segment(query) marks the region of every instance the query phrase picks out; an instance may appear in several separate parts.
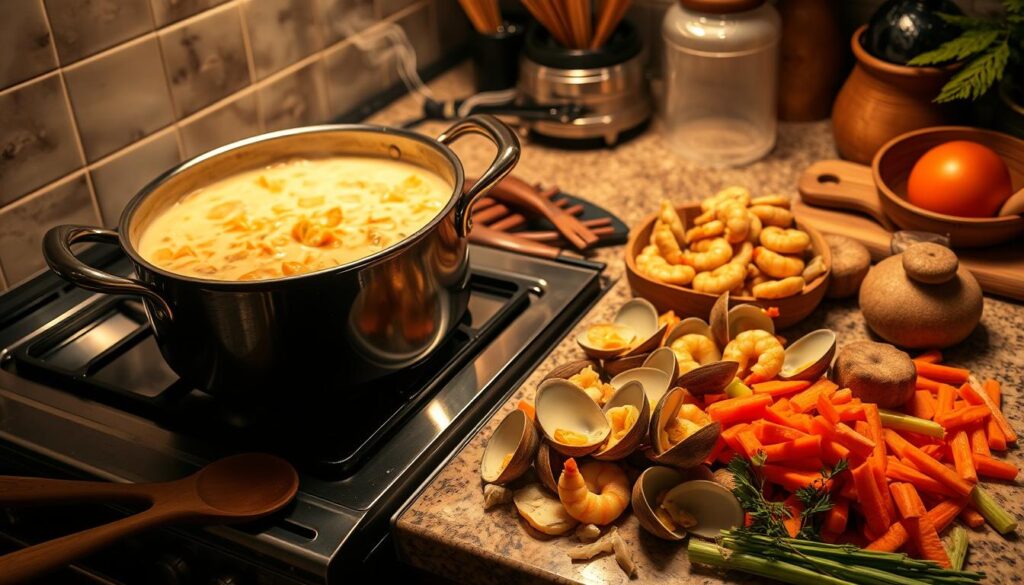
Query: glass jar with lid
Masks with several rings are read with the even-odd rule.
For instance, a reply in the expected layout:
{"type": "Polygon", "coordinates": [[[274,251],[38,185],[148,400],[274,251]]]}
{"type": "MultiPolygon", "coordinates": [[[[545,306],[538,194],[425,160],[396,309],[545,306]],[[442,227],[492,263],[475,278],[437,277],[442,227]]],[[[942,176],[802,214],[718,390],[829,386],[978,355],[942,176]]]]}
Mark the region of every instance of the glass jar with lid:
{"type": "Polygon", "coordinates": [[[762,158],[774,147],[776,137],[779,45],[781,22],[777,11],[763,0],[680,0],[666,12],[662,30],[664,45],[664,128],[671,147],[685,158],[702,163],[725,166],[746,164],[762,158]]]}

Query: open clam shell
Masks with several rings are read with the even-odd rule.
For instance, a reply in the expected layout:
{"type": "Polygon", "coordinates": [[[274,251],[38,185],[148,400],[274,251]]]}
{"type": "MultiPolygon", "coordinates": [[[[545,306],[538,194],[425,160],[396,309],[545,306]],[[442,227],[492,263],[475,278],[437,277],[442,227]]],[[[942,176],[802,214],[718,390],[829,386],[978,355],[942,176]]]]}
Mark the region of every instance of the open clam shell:
{"type": "Polygon", "coordinates": [[[708,322],[712,335],[710,336],[715,342],[719,349],[723,349],[731,339],[730,333],[729,310],[729,303],[730,293],[727,291],[720,295],[712,307],[709,314],[708,322]]]}
{"type": "Polygon", "coordinates": [[[579,457],[596,451],[606,440],[610,431],[610,427],[603,411],[586,393],[582,392],[573,384],[563,379],[549,379],[539,385],[535,401],[536,420],[543,434],[556,450],[569,457],[579,457]],[[566,440],[566,435],[571,435],[579,440],[566,440]]]}
{"type": "Polygon", "coordinates": [[[649,367],[640,367],[625,371],[612,378],[610,382],[617,390],[630,381],[637,381],[641,384],[650,404],[655,405],[667,391],[670,385],[670,376],[660,369],[649,367]]]}
{"type": "MultiPolygon", "coordinates": [[[[650,422],[651,408],[643,387],[638,381],[634,380],[622,385],[609,400],[602,410],[607,414],[611,409],[628,405],[635,407],[638,413],[638,417],[622,438],[610,446],[604,446],[592,455],[595,459],[604,460],[615,460],[624,458],[636,450],[647,435],[650,422]]],[[[614,434],[615,430],[613,423],[609,419],[609,424],[614,434]]]]}
{"type": "Polygon", "coordinates": [[[578,374],[587,367],[591,367],[600,374],[601,368],[597,361],[589,359],[584,360],[577,360],[562,364],[553,368],[544,376],[544,380],[556,378],[559,379],[567,379],[578,374]]]}
{"type": "Polygon", "coordinates": [[[625,355],[630,356],[646,354],[659,346],[667,325],[659,325],[657,309],[648,300],[641,298],[634,298],[624,304],[618,311],[615,322],[632,328],[637,334],[636,344],[625,355]]]}
{"type": "Polygon", "coordinates": [[[695,334],[702,335],[710,339],[714,340],[712,329],[705,320],[695,317],[688,317],[675,324],[669,331],[665,337],[663,345],[668,346],[676,339],[687,334],[695,334]]]}
{"type": "Polygon", "coordinates": [[[739,366],[738,362],[728,361],[717,361],[694,369],[680,376],[676,382],[676,386],[684,388],[692,395],[698,396],[723,392],[736,376],[739,366]]]}
{"type": "Polygon", "coordinates": [[[546,441],[541,441],[536,456],[534,464],[535,470],[539,480],[544,486],[553,492],[557,494],[557,485],[559,476],[562,470],[566,458],[561,454],[555,450],[546,441]]]}
{"type": "Polygon", "coordinates": [[[522,410],[516,409],[510,412],[499,424],[486,444],[481,460],[481,475],[484,481],[490,483],[502,484],[515,480],[528,470],[538,448],[539,440],[532,421],[522,410]]]}
{"type": "Polygon", "coordinates": [[[729,340],[731,340],[744,331],[751,330],[764,330],[774,334],[775,330],[773,320],[763,308],[750,304],[741,304],[732,308],[727,315],[729,340]]]}
{"type": "Polygon", "coordinates": [[[669,386],[673,385],[679,376],[679,371],[678,362],[674,354],[670,348],[666,347],[660,347],[647,354],[641,366],[662,370],[669,375],[669,386]]]}
{"type": "Polygon", "coordinates": [[[650,457],[657,463],[683,468],[690,468],[703,463],[714,447],[721,433],[721,423],[713,421],[690,434],[681,441],[673,445],[669,443],[665,430],[679,412],[689,393],[683,388],[676,387],[666,393],[653,411],[650,428],[649,441],[651,448],[650,457]]]}
{"type": "Polygon", "coordinates": [[[809,333],[789,345],[785,350],[785,356],[783,364],[778,376],[784,380],[815,380],[821,377],[828,369],[835,355],[837,337],[831,329],[819,329],[809,333]]]}
{"type": "Polygon", "coordinates": [[[613,377],[625,371],[640,367],[642,367],[650,354],[638,354],[606,360],[603,363],[603,369],[606,374],[613,377]]]}
{"type": "Polygon", "coordinates": [[[589,357],[596,359],[609,359],[623,354],[630,349],[639,337],[636,331],[629,326],[617,323],[600,323],[590,325],[577,336],[577,343],[589,357]],[[596,346],[590,334],[600,329],[604,333],[613,333],[622,342],[605,346],[596,346]]]}
{"type": "Polygon", "coordinates": [[[663,502],[666,507],[674,507],[687,513],[696,521],[695,525],[688,528],[689,533],[708,539],[717,538],[722,530],[743,526],[744,513],[740,503],[730,490],[715,481],[703,480],[694,480],[681,483],[671,488],[665,496],[663,502]]]}
{"type": "Polygon", "coordinates": [[[653,466],[643,471],[633,486],[631,497],[632,508],[642,527],[659,538],[676,541],[685,538],[687,532],[679,526],[674,530],[662,522],[654,512],[659,506],[657,499],[659,495],[686,481],[683,474],[672,468],[661,466],[653,466]]]}

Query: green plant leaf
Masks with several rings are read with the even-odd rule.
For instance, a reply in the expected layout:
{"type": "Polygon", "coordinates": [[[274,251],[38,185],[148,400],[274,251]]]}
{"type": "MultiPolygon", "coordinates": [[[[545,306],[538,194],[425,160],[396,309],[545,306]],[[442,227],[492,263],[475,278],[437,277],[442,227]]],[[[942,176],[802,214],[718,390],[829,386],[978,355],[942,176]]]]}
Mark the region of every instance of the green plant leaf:
{"type": "Polygon", "coordinates": [[[962,60],[968,57],[985,51],[1004,34],[1002,30],[986,30],[976,29],[966,31],[959,37],[943,44],[934,50],[923,53],[910,60],[907,64],[911,66],[933,65],[962,60]]]}
{"type": "Polygon", "coordinates": [[[1002,3],[1007,12],[1011,14],[1020,14],[1024,13],[1024,0],[1003,0],[1002,3]]]}
{"type": "Polygon", "coordinates": [[[957,14],[938,13],[938,16],[946,22],[961,29],[991,29],[1000,27],[999,21],[991,18],[974,17],[957,14]]]}
{"type": "Polygon", "coordinates": [[[985,53],[971,61],[946,84],[934,101],[939,103],[943,103],[961,99],[969,99],[974,100],[985,94],[992,85],[1001,79],[1010,55],[1009,44],[1005,41],[989,49],[985,53]]]}

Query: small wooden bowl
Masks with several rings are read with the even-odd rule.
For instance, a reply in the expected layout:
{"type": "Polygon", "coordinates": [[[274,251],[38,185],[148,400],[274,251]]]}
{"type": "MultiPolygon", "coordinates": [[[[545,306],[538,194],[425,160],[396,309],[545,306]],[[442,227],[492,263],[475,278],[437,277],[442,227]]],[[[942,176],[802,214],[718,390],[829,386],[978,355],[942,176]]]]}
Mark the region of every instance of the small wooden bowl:
{"type": "MultiPolygon", "coordinates": [[[[647,299],[661,312],[672,310],[681,317],[697,316],[706,320],[718,295],[696,291],[691,288],[667,284],[651,279],[637,270],[635,258],[648,243],[657,213],[646,218],[639,226],[631,231],[625,250],[626,272],[633,294],[647,299]]],[[[748,296],[730,295],[730,305],[746,303],[766,307],[777,307],[780,315],[774,320],[777,328],[784,328],[797,323],[813,312],[825,295],[832,262],[830,249],[820,232],[798,220],[796,225],[810,236],[812,249],[823,258],[827,272],[805,287],[801,293],[781,299],[758,299],[748,296]]],[[[694,203],[676,207],[687,226],[701,213],[700,204],[694,203]]]]}
{"type": "Polygon", "coordinates": [[[932,212],[913,205],[906,198],[906,188],[909,175],[917,160],[930,149],[943,143],[956,140],[966,140],[976,142],[991,148],[1002,158],[1009,168],[1014,192],[1024,186],[1024,140],[998,132],[968,127],[945,126],[927,128],[902,134],[884,145],[873,158],[872,171],[884,212],[901,229],[928,231],[941,234],[948,234],[954,247],[980,247],[1004,242],[1024,233],[1024,215],[980,218],[955,216],[932,212]]]}

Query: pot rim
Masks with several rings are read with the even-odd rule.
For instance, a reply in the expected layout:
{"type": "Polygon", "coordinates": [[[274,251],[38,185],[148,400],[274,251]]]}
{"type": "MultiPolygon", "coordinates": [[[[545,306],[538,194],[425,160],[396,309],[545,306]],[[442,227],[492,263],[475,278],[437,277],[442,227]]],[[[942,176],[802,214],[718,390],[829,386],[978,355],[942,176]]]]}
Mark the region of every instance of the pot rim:
{"type": "Polygon", "coordinates": [[[923,77],[942,77],[962,67],[962,62],[954,62],[939,67],[933,66],[917,66],[901,65],[883,60],[870,54],[859,41],[869,26],[865,24],[859,27],[853,34],[851,38],[851,47],[857,63],[874,72],[878,72],[906,78],[923,77]]]}
{"type": "Polygon", "coordinates": [[[176,165],[160,174],[139,190],[127,204],[121,214],[117,228],[119,244],[134,264],[139,265],[163,277],[200,285],[208,288],[229,290],[274,288],[279,284],[310,278],[336,275],[357,271],[388,257],[394,256],[421,240],[452,212],[462,195],[465,181],[464,169],[460,160],[449,147],[427,136],[408,130],[381,125],[363,124],[323,124],[286,129],[265,133],[235,141],[194,157],[176,165]],[[193,167],[241,148],[297,135],[327,132],[356,132],[376,132],[414,140],[437,151],[448,160],[454,172],[454,185],[448,202],[427,224],[402,240],[362,258],[330,268],[312,272],[270,279],[243,281],[208,279],[179,274],[159,267],[142,257],[128,238],[128,229],[136,210],[149,195],[173,176],[190,171],[193,167]]]}

